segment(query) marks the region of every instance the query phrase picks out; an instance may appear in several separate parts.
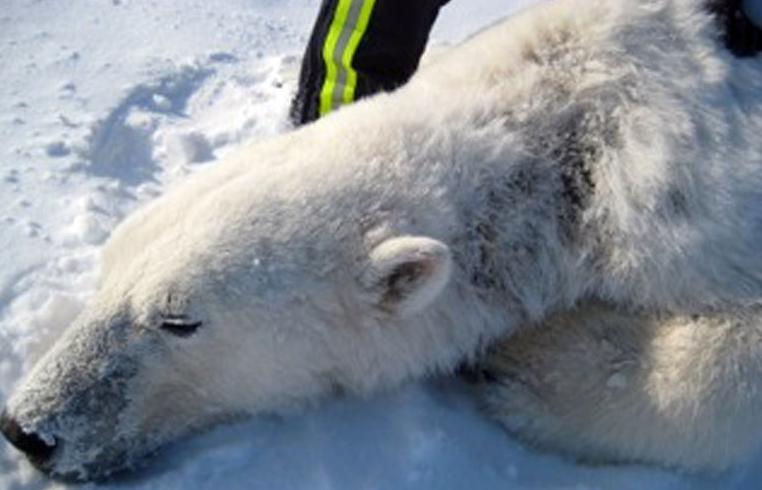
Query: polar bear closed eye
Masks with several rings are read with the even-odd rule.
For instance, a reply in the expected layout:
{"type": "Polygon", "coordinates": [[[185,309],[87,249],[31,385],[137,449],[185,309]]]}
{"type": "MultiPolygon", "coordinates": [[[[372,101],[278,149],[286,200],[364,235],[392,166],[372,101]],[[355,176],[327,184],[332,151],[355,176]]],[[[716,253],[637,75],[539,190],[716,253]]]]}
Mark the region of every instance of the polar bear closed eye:
{"type": "MultiPolygon", "coordinates": [[[[367,393],[478,360],[489,346],[530,324],[541,330],[543,319],[581,304],[604,301],[617,313],[636,310],[669,314],[717,309],[742,310],[759,301],[762,288],[759,204],[762,200],[760,69],[758,60],[736,60],[724,49],[711,15],[700,0],[562,0],[535,8],[485,31],[421,70],[403,89],[355,104],[300,130],[240,150],[129,217],[114,233],[104,251],[102,285],[88,308],[10,397],[1,429],[39,467],[55,477],[98,480],[130,466],[158,447],[185,434],[241,414],[260,414],[307,403],[335,392],[367,393]]],[[[701,466],[714,456],[691,461],[663,453],[646,454],[580,433],[596,456],[701,466]]],[[[539,428],[523,436],[566,451],[570,438],[554,440],[539,428]]],[[[521,410],[507,402],[493,412],[536,417],[535,404],[521,410]]],[[[568,423],[564,418],[547,417],[548,423],[568,423]]],[[[515,373],[498,367],[496,378],[515,373]]],[[[563,352],[564,345],[551,345],[548,352],[563,352]]]]}

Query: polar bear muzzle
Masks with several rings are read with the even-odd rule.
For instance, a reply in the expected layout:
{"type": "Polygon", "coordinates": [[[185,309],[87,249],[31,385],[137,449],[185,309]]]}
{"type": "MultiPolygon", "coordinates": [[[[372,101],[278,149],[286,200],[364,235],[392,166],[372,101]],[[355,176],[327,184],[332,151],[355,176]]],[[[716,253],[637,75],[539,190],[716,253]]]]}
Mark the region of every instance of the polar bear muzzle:
{"type": "Polygon", "coordinates": [[[154,447],[155,435],[138,433],[135,429],[135,418],[127,415],[134,404],[136,383],[140,383],[141,367],[148,357],[144,353],[158,350],[155,335],[142,334],[121,315],[109,315],[103,320],[87,311],[38,364],[10,399],[0,421],[0,428],[6,439],[24,454],[35,467],[52,476],[66,480],[100,479],[131,464],[154,447]]]}

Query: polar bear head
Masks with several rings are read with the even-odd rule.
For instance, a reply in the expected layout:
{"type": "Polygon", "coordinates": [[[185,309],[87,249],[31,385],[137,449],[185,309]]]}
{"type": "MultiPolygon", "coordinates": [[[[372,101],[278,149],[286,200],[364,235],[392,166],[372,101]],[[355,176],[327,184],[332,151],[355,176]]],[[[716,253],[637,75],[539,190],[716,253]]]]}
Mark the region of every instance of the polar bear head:
{"type": "MultiPolygon", "coordinates": [[[[377,223],[348,219],[358,208],[342,201],[341,191],[334,184],[306,183],[301,173],[320,179],[305,162],[290,169],[288,164],[266,171],[220,177],[231,165],[224,163],[133,215],[115,231],[104,252],[102,282],[94,299],[62,338],[44,357],[10,400],[3,420],[4,432],[39,468],[65,479],[98,479],[129,466],[156,447],[191,431],[244,414],[288,408],[339,389],[359,391],[395,383],[424,369],[414,360],[427,346],[426,337],[433,337],[432,324],[413,325],[413,319],[439,299],[449,282],[453,265],[449,247],[433,236],[417,236],[391,230],[389,216],[380,212],[377,223]]],[[[278,156],[288,158],[289,151],[279,145],[278,156]]],[[[458,355],[448,351],[440,359],[458,355]]]]}

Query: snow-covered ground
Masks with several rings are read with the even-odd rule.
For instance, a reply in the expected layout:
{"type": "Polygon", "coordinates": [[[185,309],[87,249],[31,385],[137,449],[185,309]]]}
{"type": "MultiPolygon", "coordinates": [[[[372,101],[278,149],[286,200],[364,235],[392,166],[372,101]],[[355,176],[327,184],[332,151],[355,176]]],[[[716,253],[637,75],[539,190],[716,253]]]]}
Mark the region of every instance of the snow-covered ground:
{"type": "MultiPolygon", "coordinates": [[[[244,141],[282,131],[301,52],[319,1],[315,0],[4,0],[0,9],[0,405],[22,375],[77,314],[96,283],[98,250],[116,223],[137,206],[244,141]]],[[[107,486],[128,489],[505,489],[756,489],[762,478],[762,464],[756,463],[726,475],[688,477],[643,467],[584,467],[523,448],[479,414],[462,386],[451,380],[432,380],[365,400],[337,400],[305,413],[275,418],[261,418],[191,438],[161,453],[147,470],[107,486]]],[[[432,37],[438,41],[453,42],[533,0],[454,0],[443,12],[432,37]]],[[[0,490],[67,488],[40,476],[8,445],[0,441],[0,490]]]]}

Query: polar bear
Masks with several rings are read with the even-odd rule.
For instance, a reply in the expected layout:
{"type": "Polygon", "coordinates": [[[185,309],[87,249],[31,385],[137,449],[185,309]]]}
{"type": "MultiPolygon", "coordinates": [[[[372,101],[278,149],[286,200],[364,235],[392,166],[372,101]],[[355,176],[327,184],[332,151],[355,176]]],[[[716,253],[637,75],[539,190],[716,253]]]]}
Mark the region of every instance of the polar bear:
{"type": "Polygon", "coordinates": [[[37,467],[58,478],[101,479],[131,466],[162,445],[185,434],[243,414],[259,414],[312,403],[337,391],[367,394],[433,373],[452,372],[465,362],[484,374],[480,392],[490,413],[523,439],[591,461],[641,461],[690,469],[721,468],[737,462],[755,445],[762,421],[760,299],[762,295],[762,255],[756,252],[762,233],[762,66],[758,59],[734,59],[723,47],[717,25],[701,0],[558,0],[536,7],[484,31],[421,69],[405,87],[355,104],[306,127],[242,149],[128,217],[114,232],[104,250],[102,282],[90,305],[18,387],[2,416],[1,430],[37,467]]]}

